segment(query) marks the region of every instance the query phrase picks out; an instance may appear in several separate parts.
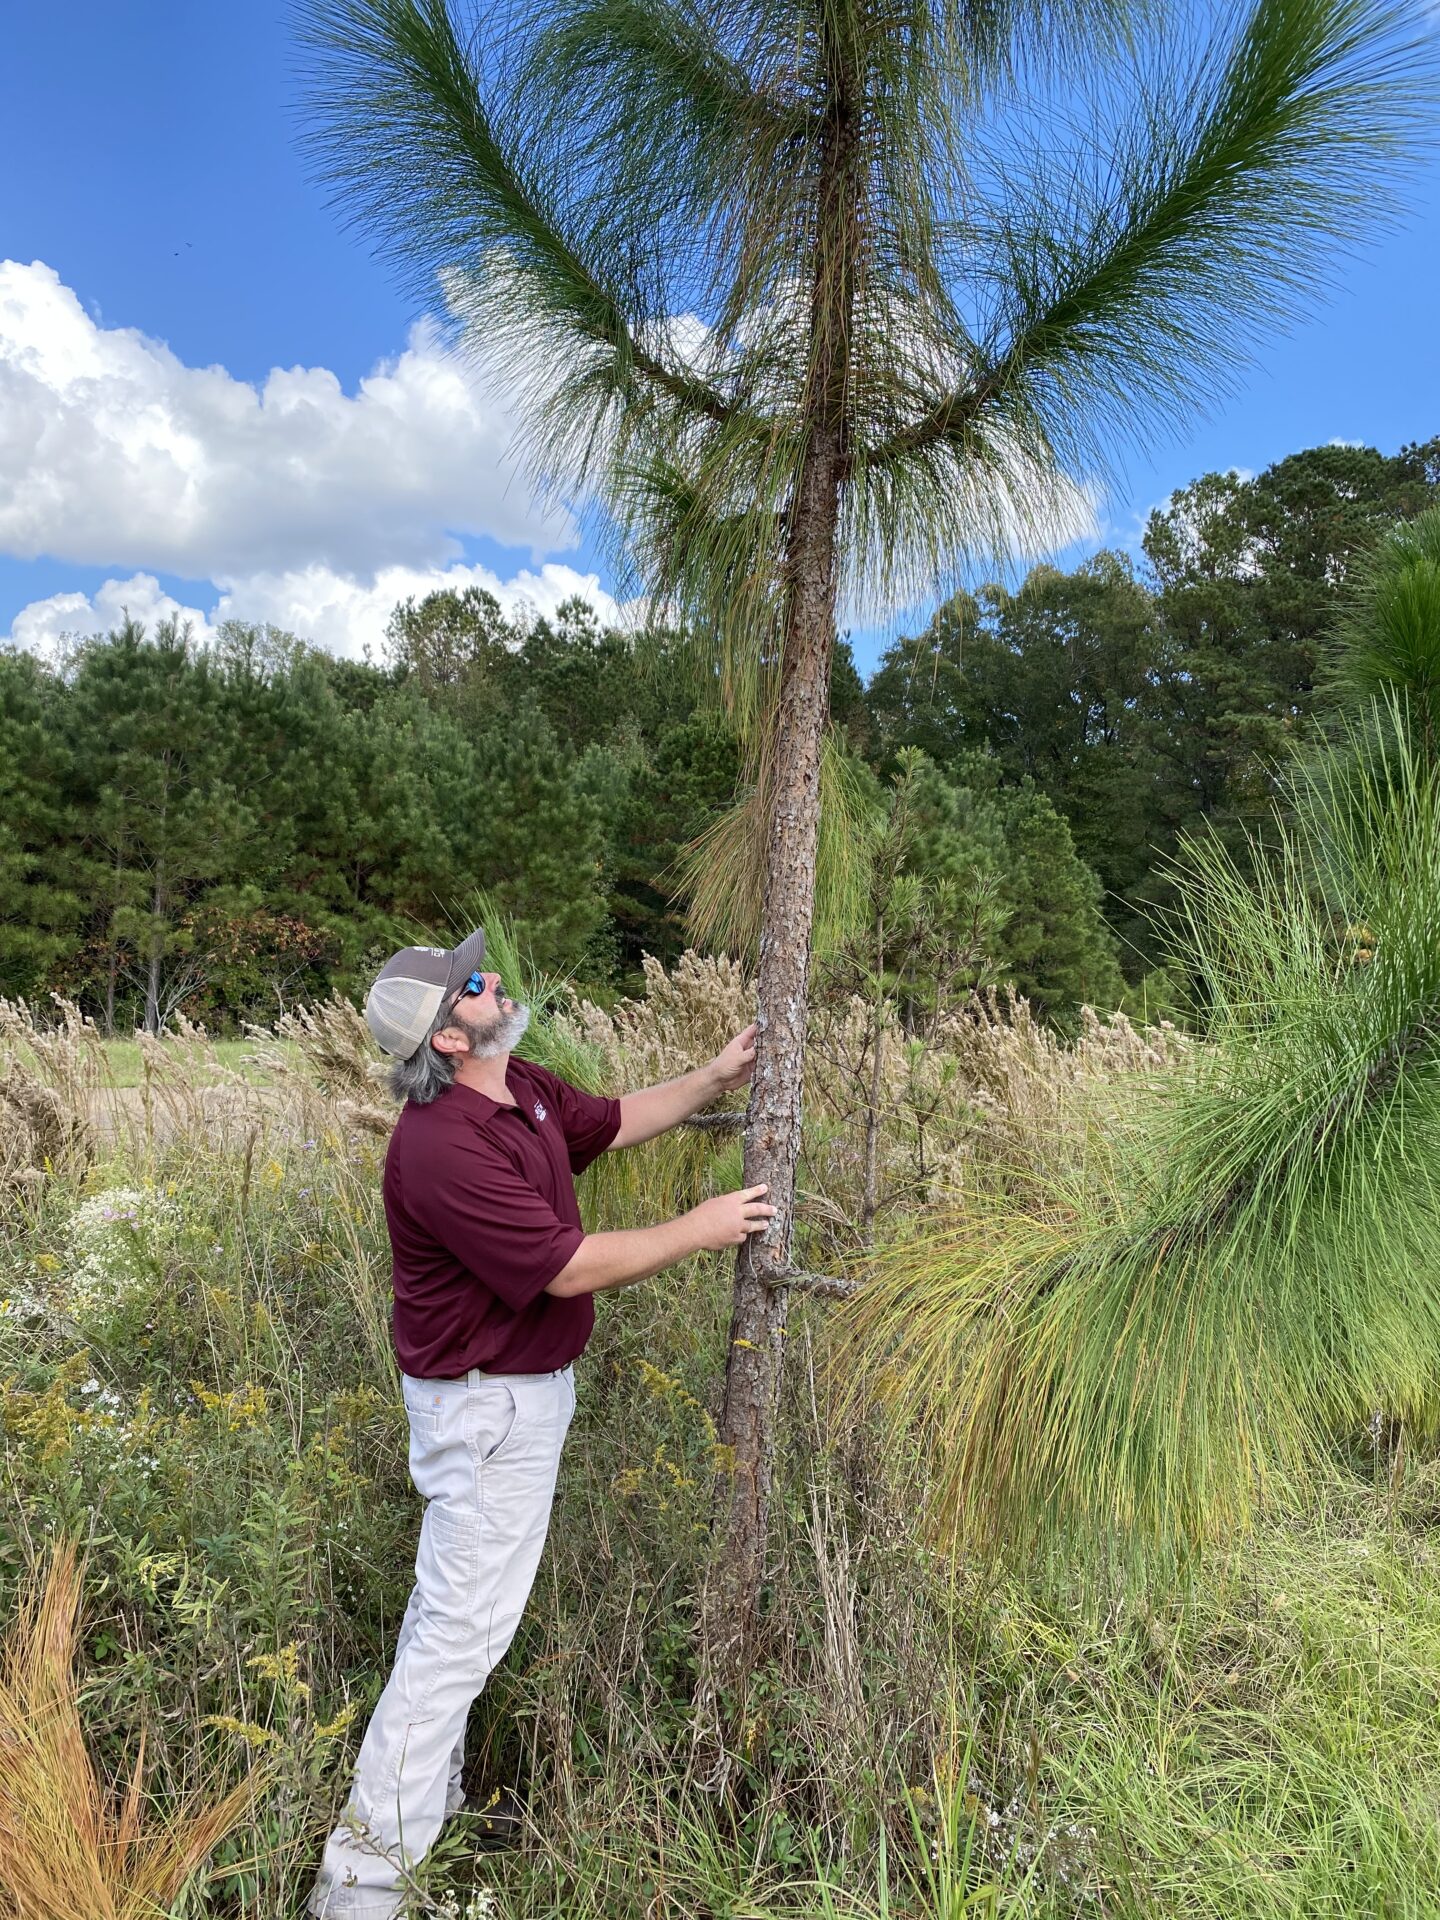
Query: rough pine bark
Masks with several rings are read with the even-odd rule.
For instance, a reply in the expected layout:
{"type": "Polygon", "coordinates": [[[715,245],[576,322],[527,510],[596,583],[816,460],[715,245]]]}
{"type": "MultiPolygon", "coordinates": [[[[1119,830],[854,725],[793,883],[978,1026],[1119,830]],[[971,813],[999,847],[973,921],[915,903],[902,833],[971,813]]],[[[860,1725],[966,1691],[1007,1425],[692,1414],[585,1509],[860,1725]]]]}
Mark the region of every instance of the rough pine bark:
{"type": "Polygon", "coordinates": [[[790,1264],[795,1186],[801,1145],[802,1095],[819,813],[819,780],[834,634],[834,574],[838,457],[834,446],[814,448],[807,472],[805,538],[796,540],[792,617],[784,653],[777,733],[771,768],[771,810],[757,988],[759,1035],[745,1140],[743,1184],[766,1184],[779,1211],[769,1234],[752,1237],[738,1252],[720,1441],[729,1450],[722,1488],[711,1624],[712,1651],[722,1671],[741,1663],[763,1577],[788,1294],[777,1278],[790,1264]]]}
{"type": "Polygon", "coordinates": [[[789,512],[784,561],[784,619],[778,704],[768,761],[770,807],[757,986],[757,1054],[745,1135],[744,1185],[765,1184],[778,1211],[769,1233],[749,1239],[737,1256],[724,1403],[719,1438],[726,1450],[705,1627],[708,1684],[734,1678],[746,1666],[763,1582],[788,1296],[782,1277],[791,1260],[794,1198],[802,1135],[802,1099],[820,801],[820,770],[835,633],[838,530],[846,475],[850,329],[858,255],[862,174],[858,123],[843,52],[833,44],[827,50],[828,107],[824,150],[818,176],[815,270],[810,302],[810,352],[805,397],[803,450],[789,512]]]}

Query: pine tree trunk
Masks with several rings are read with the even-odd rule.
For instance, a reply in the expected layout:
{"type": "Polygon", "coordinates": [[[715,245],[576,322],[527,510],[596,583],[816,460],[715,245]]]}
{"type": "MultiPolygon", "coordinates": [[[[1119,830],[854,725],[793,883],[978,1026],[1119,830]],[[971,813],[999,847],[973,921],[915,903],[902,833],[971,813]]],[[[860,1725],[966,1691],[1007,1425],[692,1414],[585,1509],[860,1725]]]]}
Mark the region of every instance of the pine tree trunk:
{"type": "Polygon", "coordinates": [[[113,1037],[115,1032],[115,1012],[118,960],[118,952],[112,932],[107,961],[105,1000],[105,1032],[107,1037],[113,1037]]]}
{"type": "Polygon", "coordinates": [[[770,810],[757,986],[757,1049],[745,1138],[744,1184],[765,1184],[778,1211],[768,1235],[752,1237],[737,1255],[720,1443],[726,1449],[703,1629],[702,1694],[744,1673],[752,1649],[762,1586],[774,1464],[788,1292],[781,1277],[790,1265],[796,1180],[802,1142],[802,1100],[819,818],[821,752],[828,711],[837,589],[837,539],[846,469],[850,347],[864,190],[858,80],[828,20],[822,28],[828,89],[825,142],[817,179],[815,272],[810,294],[808,370],[801,409],[804,448],[788,513],[783,564],[784,616],[779,697],[767,767],[770,810]]]}
{"type": "Polygon", "coordinates": [[[762,1584],[788,1290],[774,1279],[790,1264],[794,1192],[801,1145],[802,1095],[819,813],[819,777],[834,635],[834,565],[838,494],[838,445],[812,445],[792,538],[793,596],[783,661],[780,706],[771,770],[771,813],[757,988],[759,1035],[745,1140],[743,1181],[746,1186],[766,1184],[779,1212],[770,1234],[752,1238],[737,1256],[725,1395],[719,1438],[727,1453],[709,1628],[710,1651],[722,1672],[742,1664],[762,1584]]]}
{"type": "Polygon", "coordinates": [[[109,917],[108,933],[109,937],[107,961],[105,1003],[105,1029],[107,1037],[113,1037],[115,1032],[115,1013],[119,954],[117,936],[115,930],[115,919],[122,897],[121,870],[121,855],[118,846],[115,853],[113,897],[109,917]]]}
{"type": "Polygon", "coordinates": [[[159,995],[162,952],[162,916],[164,905],[163,879],[157,871],[152,900],[152,922],[150,933],[146,985],[145,1030],[153,1035],[158,1035],[160,1028],[160,1010],[159,995]]]}

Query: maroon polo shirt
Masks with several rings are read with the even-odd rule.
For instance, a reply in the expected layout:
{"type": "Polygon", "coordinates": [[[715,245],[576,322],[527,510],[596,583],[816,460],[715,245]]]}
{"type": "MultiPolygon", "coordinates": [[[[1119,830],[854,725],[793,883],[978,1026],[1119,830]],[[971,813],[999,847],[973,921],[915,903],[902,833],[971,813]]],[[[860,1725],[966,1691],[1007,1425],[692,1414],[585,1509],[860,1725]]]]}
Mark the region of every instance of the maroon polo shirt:
{"type": "Polygon", "coordinates": [[[505,1081],[515,1104],[508,1107],[458,1082],[428,1104],[405,1104],[386,1153],[383,1195],[393,1254],[393,1338],[401,1369],[417,1378],[457,1378],[477,1367],[492,1373],[542,1372],[567,1365],[583,1351],[594,1325],[593,1295],[559,1299],[543,1291],[573,1256],[584,1237],[573,1178],[612,1143],[620,1126],[620,1101],[586,1094],[530,1062],[511,1057],[505,1081]]]}

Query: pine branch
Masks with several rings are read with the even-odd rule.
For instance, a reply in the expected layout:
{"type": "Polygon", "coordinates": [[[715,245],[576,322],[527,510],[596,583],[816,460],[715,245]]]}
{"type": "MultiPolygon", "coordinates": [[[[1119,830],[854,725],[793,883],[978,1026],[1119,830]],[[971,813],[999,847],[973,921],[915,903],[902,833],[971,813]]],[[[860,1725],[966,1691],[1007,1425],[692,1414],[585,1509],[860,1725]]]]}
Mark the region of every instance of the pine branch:
{"type": "Polygon", "coordinates": [[[775,1270],[763,1270],[762,1275],[766,1284],[773,1289],[791,1289],[829,1298],[850,1299],[861,1291],[860,1283],[842,1277],[815,1273],[793,1268],[775,1270]]]}
{"type": "MultiPolygon", "coordinates": [[[[589,209],[589,245],[583,247],[499,132],[476,63],[461,45],[446,0],[315,0],[302,10],[301,38],[315,56],[317,125],[308,138],[323,177],[354,223],[380,231],[429,296],[436,273],[450,277],[452,291],[502,266],[504,280],[532,314],[610,352],[617,381],[633,371],[692,414],[723,424],[733,413],[723,394],[692,370],[676,368],[641,342],[601,261],[606,251],[623,254],[589,209]]],[[[501,119],[514,120],[514,102],[501,119]]]]}
{"type": "Polygon", "coordinates": [[[989,226],[995,255],[986,275],[1002,285],[1009,324],[992,353],[957,339],[954,350],[970,374],[863,456],[872,474],[942,444],[973,455],[986,413],[1023,423],[1042,440],[1070,441],[1086,415],[1142,406],[1165,414],[1203,398],[1243,363],[1258,322],[1272,320],[1299,287],[1317,287],[1326,246],[1370,232],[1395,206],[1386,180],[1397,158],[1420,147],[1435,74],[1434,47],[1421,44],[1409,8],[1383,0],[1259,0],[1217,55],[1161,70],[1140,94],[1128,119],[1104,136],[1109,179],[1095,179],[1078,159],[1061,191],[1037,180],[1026,197],[1010,168],[1004,204],[989,226]]]}
{"type": "Polygon", "coordinates": [[[683,1127],[691,1131],[719,1135],[742,1132],[746,1123],[746,1115],[742,1112],[720,1112],[718,1113],[693,1115],[681,1123],[683,1127]]]}

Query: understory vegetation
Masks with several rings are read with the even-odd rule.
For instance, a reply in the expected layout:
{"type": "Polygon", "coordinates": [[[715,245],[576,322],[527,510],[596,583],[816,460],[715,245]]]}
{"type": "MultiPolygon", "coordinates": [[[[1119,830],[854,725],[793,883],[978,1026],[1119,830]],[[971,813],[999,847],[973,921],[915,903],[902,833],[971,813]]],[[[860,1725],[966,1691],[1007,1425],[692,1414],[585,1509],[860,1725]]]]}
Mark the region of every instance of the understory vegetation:
{"type": "MultiPolygon", "coordinates": [[[[766,1920],[766,1916],[1357,1916],[1440,1915],[1440,1756],[1432,1733],[1440,1641],[1440,1464],[1384,1410],[1261,1500],[1252,1527],[1172,1582],[1038,1580],[951,1551],[927,1432],[883,1405],[884,1371],[856,1393],[845,1303],[794,1301],[762,1657],[726,1716],[723,1774],[693,1714],[695,1618],[705,1567],[729,1298],[715,1259],[608,1300],[578,1376],[579,1405],[540,1583],[515,1645],[471,1716],[471,1789],[519,1788],[529,1812],[517,1844],[482,1854],[459,1832],[442,1839],[414,1891],[414,1911],[527,1920],[766,1920]]],[[[120,1892],[24,1913],[297,1916],[400,1624],[418,1528],[388,1334],[388,1253],[377,1177],[390,1117],[359,1015],[338,1000],[251,1038],[242,1064],[191,1027],[143,1041],[140,1085],[112,1098],[105,1040],[77,1014],[41,1027],[10,1005],[3,1030],[7,1157],[0,1307],[1,1571],[7,1615],[69,1540],[84,1556],[75,1680],[96,1800],[112,1779],[152,1823],[251,1783],[255,1798],[176,1898],[120,1892]]],[[[1063,1041],[1012,998],[962,1001],[921,1041],[877,1024],[859,996],[816,1013],[799,1247],[807,1266],[842,1273],[855,1261],[867,1181],[867,1089],[880,1088],[873,1238],[883,1253],[943,1196],[1024,1198],[1077,1177],[1113,1118],[1197,1070],[1204,1049],[1172,1028],[1090,1016],[1063,1041]]],[[[686,954],[670,971],[651,963],[642,996],[605,1009],[538,985],[535,1050],[574,1077],[620,1088],[680,1070],[712,1050],[746,1017],[752,988],[738,965],[686,954]]],[[[592,1168],[582,1198],[595,1228],[661,1217],[737,1180],[738,1138],[686,1130],[592,1168]]],[[[34,1805],[37,1752],[0,1746],[0,1883],[23,1884],[6,1859],[85,1855],[80,1786],[34,1805]]],[[[50,1700],[65,1701],[63,1636],[38,1634],[16,1623],[1,1692],[49,1658],[50,1700]]],[[[77,1782],[75,1749],[57,1740],[50,1771],[77,1782]]]]}

